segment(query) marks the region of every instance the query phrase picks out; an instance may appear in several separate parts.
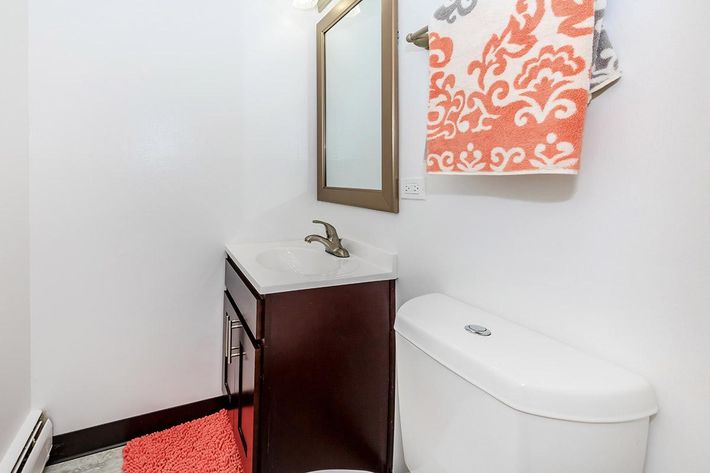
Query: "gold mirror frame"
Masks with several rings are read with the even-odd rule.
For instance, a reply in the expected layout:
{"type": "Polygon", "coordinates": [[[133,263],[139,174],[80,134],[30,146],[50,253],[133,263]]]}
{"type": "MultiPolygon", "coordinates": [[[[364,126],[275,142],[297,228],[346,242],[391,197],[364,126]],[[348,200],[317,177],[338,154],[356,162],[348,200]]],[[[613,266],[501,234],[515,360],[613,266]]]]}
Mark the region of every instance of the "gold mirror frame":
{"type": "Polygon", "coordinates": [[[318,10],[318,12],[322,12],[327,6],[330,2],[332,0],[318,0],[317,4],[318,10]]]}
{"type": "Polygon", "coordinates": [[[317,91],[318,127],[317,134],[318,152],[317,163],[318,182],[317,199],[322,201],[397,213],[399,209],[399,183],[397,93],[397,13],[396,0],[382,0],[382,47],[381,52],[382,84],[382,151],[381,155],[382,167],[382,190],[375,190],[332,187],[326,187],[326,161],[325,138],[326,116],[325,87],[326,83],[325,44],[326,33],[363,0],[340,0],[323,18],[317,25],[317,91]]]}

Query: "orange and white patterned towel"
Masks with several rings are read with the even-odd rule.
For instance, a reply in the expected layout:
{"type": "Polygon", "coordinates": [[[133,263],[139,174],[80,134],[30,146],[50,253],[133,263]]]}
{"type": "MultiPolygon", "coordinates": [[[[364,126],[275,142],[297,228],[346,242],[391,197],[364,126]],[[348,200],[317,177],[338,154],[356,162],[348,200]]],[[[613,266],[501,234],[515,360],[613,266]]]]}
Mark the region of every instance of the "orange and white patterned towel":
{"type": "Polygon", "coordinates": [[[576,174],[579,169],[585,116],[589,97],[594,28],[594,0],[449,0],[437,11],[430,27],[430,103],[428,115],[427,168],[430,174],[576,174]]]}

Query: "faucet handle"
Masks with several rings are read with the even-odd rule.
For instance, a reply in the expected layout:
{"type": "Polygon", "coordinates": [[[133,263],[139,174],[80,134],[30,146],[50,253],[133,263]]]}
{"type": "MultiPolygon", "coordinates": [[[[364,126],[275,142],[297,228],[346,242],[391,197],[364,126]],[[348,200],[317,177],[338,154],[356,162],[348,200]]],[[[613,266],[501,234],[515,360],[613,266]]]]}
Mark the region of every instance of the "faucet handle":
{"type": "Polygon", "coordinates": [[[334,226],[326,222],[319,220],[313,220],[312,224],[313,223],[318,224],[322,224],[325,228],[327,238],[331,240],[339,240],[339,237],[337,231],[334,226]]]}

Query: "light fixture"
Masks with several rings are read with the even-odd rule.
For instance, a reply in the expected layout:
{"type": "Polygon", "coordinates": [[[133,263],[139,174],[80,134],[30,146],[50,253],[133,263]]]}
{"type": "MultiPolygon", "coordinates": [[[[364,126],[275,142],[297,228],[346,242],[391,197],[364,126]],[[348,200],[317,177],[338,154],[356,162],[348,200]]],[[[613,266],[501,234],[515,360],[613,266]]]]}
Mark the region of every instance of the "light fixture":
{"type": "Polygon", "coordinates": [[[302,10],[309,10],[315,8],[317,4],[317,0],[293,0],[292,4],[294,8],[296,8],[302,10]]]}

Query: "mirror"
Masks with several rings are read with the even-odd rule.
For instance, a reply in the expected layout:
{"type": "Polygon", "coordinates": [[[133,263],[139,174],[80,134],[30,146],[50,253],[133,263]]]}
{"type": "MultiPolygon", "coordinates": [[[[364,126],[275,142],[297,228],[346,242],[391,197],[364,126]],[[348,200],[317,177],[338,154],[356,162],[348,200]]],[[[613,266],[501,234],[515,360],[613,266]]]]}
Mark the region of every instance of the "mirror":
{"type": "Polygon", "coordinates": [[[318,71],[318,200],[398,213],[398,178],[396,94],[396,17],[395,0],[340,0],[319,23],[317,29],[318,71]]]}

